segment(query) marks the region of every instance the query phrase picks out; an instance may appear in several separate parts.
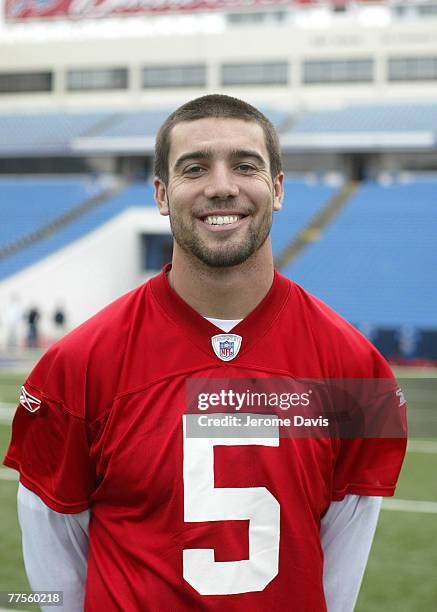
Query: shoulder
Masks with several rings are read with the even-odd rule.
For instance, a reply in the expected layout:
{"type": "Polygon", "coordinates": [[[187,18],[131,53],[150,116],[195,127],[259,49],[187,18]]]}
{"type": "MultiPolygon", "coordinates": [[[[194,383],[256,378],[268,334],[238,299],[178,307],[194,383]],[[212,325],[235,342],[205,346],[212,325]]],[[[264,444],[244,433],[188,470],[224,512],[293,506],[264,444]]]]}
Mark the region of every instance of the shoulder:
{"type": "Polygon", "coordinates": [[[298,311],[300,319],[307,334],[313,342],[319,353],[330,366],[329,374],[351,377],[392,377],[392,372],[386,361],[373,344],[359,331],[332,308],[297,284],[293,282],[293,298],[289,306],[298,311]]]}
{"type": "Polygon", "coordinates": [[[148,284],[147,282],[115,300],[69,333],[60,341],[51,348],[52,352],[71,353],[80,353],[85,355],[97,350],[106,355],[109,349],[113,352],[117,347],[122,347],[129,333],[137,318],[142,316],[147,309],[146,305],[148,294],[148,284]]]}
{"type": "Polygon", "coordinates": [[[64,404],[70,412],[83,417],[87,406],[95,413],[100,409],[104,410],[109,406],[118,390],[126,354],[139,320],[147,320],[148,284],[144,284],[114,301],[69,333],[46,352],[31,372],[25,384],[30,392],[35,391],[40,397],[64,404]]]}

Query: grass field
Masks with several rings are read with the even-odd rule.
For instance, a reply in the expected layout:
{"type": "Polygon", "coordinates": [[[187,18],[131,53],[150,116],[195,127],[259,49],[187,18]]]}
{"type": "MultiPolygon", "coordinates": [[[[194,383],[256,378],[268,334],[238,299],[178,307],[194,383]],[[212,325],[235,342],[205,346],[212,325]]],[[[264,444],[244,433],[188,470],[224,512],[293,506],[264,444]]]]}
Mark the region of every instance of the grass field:
{"type": "MultiPolygon", "coordinates": [[[[405,393],[409,408],[409,429],[416,437],[408,451],[395,498],[402,509],[392,509],[388,504],[382,511],[372,551],[355,612],[429,612],[437,609],[437,396],[437,373],[430,371],[410,370],[398,370],[397,374],[405,393]],[[431,502],[428,506],[416,502],[431,502]],[[406,504],[401,500],[410,500],[411,504],[406,504]]],[[[16,499],[17,481],[3,479],[10,471],[2,467],[0,481],[1,508],[0,533],[1,540],[0,559],[0,591],[23,591],[29,590],[23,567],[18,524],[16,516],[16,499]]],[[[19,388],[25,375],[0,373],[0,403],[16,403],[19,388]]],[[[4,418],[0,423],[0,454],[3,458],[9,440],[10,426],[4,418]]],[[[32,610],[36,607],[20,605],[21,609],[32,610]]]]}

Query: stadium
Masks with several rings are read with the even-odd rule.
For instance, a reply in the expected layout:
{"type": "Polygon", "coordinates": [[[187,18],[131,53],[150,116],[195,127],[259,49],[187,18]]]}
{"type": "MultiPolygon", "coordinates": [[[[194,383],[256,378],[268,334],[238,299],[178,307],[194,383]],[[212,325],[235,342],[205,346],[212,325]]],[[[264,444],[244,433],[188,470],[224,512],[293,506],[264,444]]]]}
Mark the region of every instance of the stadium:
{"type": "MultiPolygon", "coordinates": [[[[159,215],[153,197],[153,154],[156,131],[170,112],[189,99],[209,93],[223,93],[246,100],[262,110],[278,130],[286,176],[283,209],[274,215],[272,238],[275,268],[335,309],[364,334],[392,364],[408,399],[412,440],[395,498],[386,500],[357,606],[357,612],[434,610],[437,600],[435,539],[437,426],[436,408],[437,372],[437,2],[433,0],[292,0],[181,2],[32,1],[3,0],[0,34],[0,429],[3,456],[10,436],[10,423],[20,386],[37,357],[58,338],[121,295],[155,275],[171,259],[172,242],[168,220],[159,215]]],[[[15,510],[16,478],[0,467],[3,548],[0,590],[27,590],[15,510]]]]}

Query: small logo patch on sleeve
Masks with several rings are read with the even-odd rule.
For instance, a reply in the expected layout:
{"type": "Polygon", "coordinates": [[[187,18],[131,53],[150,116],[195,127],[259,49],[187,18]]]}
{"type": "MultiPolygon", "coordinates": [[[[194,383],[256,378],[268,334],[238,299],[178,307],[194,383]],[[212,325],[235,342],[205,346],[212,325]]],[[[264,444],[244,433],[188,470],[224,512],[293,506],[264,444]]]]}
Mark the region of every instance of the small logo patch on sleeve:
{"type": "Polygon", "coordinates": [[[36,397],[32,395],[22,385],[20,393],[20,404],[28,411],[33,413],[39,410],[41,406],[41,400],[36,397]]]}
{"type": "Polygon", "coordinates": [[[399,401],[399,407],[404,406],[402,405],[406,404],[406,400],[403,392],[401,388],[398,388],[396,392],[397,397],[398,395],[399,401]]]}

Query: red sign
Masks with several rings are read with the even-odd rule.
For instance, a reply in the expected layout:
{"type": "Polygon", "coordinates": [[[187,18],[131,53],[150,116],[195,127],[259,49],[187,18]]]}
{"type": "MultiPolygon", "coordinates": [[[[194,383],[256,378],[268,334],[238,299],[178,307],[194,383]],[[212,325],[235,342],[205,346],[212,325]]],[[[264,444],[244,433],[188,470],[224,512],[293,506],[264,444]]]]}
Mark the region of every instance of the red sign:
{"type": "Polygon", "coordinates": [[[203,10],[208,10],[256,8],[281,6],[304,2],[317,3],[312,0],[273,0],[5,0],[5,19],[10,20],[22,20],[40,18],[65,18],[69,19],[102,18],[110,16],[131,15],[154,12],[185,12],[203,10]]]}

